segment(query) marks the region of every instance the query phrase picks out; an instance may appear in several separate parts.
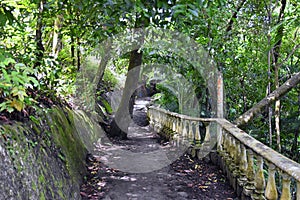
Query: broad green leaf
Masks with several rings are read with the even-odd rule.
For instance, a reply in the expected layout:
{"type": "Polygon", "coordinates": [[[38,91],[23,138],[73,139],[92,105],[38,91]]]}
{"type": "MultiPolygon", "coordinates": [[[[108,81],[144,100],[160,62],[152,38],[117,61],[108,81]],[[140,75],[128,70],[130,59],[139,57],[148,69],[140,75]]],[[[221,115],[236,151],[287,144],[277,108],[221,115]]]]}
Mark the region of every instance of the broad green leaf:
{"type": "Polygon", "coordinates": [[[0,106],[0,112],[1,112],[7,109],[8,105],[7,106],[8,103],[9,102],[5,101],[1,103],[0,106]]]}
{"type": "Polygon", "coordinates": [[[11,77],[10,77],[5,69],[0,70],[2,71],[3,75],[4,79],[5,77],[6,82],[11,82],[11,77]]]}
{"type": "Polygon", "coordinates": [[[172,10],[176,11],[175,10],[185,11],[187,6],[184,4],[178,4],[174,6],[173,5],[172,10]]]}
{"type": "Polygon", "coordinates": [[[0,82],[0,88],[7,88],[12,86],[12,84],[3,82],[0,82]]]}
{"type": "Polygon", "coordinates": [[[14,107],[9,106],[5,109],[10,113],[12,113],[14,111],[14,107]]]}
{"type": "Polygon", "coordinates": [[[12,58],[5,58],[3,62],[4,65],[6,66],[10,64],[14,64],[17,62],[12,58]]]}
{"type": "Polygon", "coordinates": [[[30,81],[34,84],[34,88],[35,87],[39,86],[39,83],[36,78],[32,77],[28,77],[28,81],[30,81]]]}
{"type": "Polygon", "coordinates": [[[13,109],[14,108],[19,111],[22,111],[24,107],[24,103],[21,101],[19,101],[15,99],[10,103],[10,105],[13,109]]]}
{"type": "Polygon", "coordinates": [[[29,95],[26,94],[26,93],[24,88],[16,87],[14,87],[11,92],[12,96],[18,96],[18,98],[20,101],[24,101],[24,97],[29,95]]]}
{"type": "Polygon", "coordinates": [[[198,16],[198,11],[197,10],[189,9],[188,10],[189,12],[193,14],[191,15],[195,15],[193,16],[198,17],[199,15],[198,16]]]}

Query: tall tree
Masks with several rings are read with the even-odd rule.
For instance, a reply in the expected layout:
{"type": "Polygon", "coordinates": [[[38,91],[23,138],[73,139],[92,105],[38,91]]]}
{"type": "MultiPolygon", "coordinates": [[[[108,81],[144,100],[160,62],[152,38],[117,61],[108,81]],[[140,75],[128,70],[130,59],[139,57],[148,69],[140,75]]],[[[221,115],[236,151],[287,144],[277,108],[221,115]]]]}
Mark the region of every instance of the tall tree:
{"type": "Polygon", "coordinates": [[[43,57],[45,49],[44,48],[42,36],[43,20],[44,7],[46,2],[46,0],[39,0],[37,6],[38,12],[37,16],[36,31],[35,38],[37,47],[36,50],[36,60],[35,67],[39,66],[43,57]]]}
{"type": "Polygon", "coordinates": [[[59,53],[60,52],[62,48],[61,31],[62,23],[63,19],[63,15],[59,14],[54,21],[53,30],[52,52],[52,56],[55,58],[57,58],[59,53]]]}
{"type": "MultiPolygon", "coordinates": [[[[122,96],[120,104],[117,111],[116,110],[115,116],[111,124],[111,128],[110,133],[111,136],[118,137],[122,139],[127,139],[127,131],[133,116],[133,112],[135,96],[135,90],[137,89],[140,71],[140,67],[142,62],[143,51],[140,49],[144,39],[142,34],[139,39],[138,44],[139,49],[135,49],[130,52],[128,71],[122,96]]],[[[136,19],[135,23],[134,28],[142,28],[149,23],[148,19],[136,12],[136,19]]]]}
{"type": "MultiPolygon", "coordinates": [[[[275,88],[278,89],[280,84],[279,81],[279,64],[280,50],[284,33],[284,25],[281,23],[284,21],[284,17],[286,5],[287,4],[286,0],[281,0],[281,5],[279,14],[276,25],[278,25],[279,26],[277,30],[275,38],[276,42],[274,46],[273,55],[273,61],[275,80],[275,88]]],[[[281,151],[280,130],[280,99],[277,99],[275,103],[275,121],[276,139],[277,149],[280,153],[281,151]]]]}

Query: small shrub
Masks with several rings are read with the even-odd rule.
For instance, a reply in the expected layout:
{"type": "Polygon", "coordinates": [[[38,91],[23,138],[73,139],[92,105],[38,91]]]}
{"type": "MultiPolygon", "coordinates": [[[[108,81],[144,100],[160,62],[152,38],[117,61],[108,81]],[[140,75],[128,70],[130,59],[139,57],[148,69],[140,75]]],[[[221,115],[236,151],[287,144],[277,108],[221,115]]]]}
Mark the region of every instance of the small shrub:
{"type": "Polygon", "coordinates": [[[35,101],[26,93],[28,88],[34,89],[32,88],[40,86],[37,80],[33,75],[35,74],[35,70],[29,67],[28,67],[21,63],[17,63],[13,58],[2,55],[0,55],[0,68],[1,72],[0,79],[0,112],[5,111],[11,113],[16,110],[21,112],[27,105],[31,105],[35,101]]]}

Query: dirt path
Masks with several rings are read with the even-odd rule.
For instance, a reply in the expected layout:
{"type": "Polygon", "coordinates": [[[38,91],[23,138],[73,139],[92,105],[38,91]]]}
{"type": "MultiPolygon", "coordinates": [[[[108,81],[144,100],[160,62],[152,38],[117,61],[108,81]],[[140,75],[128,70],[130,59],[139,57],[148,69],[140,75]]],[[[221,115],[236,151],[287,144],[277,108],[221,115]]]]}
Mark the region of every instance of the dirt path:
{"type": "Polygon", "coordinates": [[[136,122],[131,124],[128,136],[129,140],[117,142],[115,145],[105,146],[98,145],[98,152],[106,152],[105,156],[95,155],[89,157],[89,167],[88,165],[89,174],[85,182],[82,186],[81,194],[83,199],[127,200],[163,200],[176,199],[180,200],[197,199],[235,199],[236,195],[220,170],[216,166],[208,164],[200,160],[192,160],[186,153],[170,164],[163,163],[164,158],[157,155],[149,158],[150,153],[156,151],[162,147],[159,143],[159,137],[147,126],[145,102],[137,100],[134,111],[134,120],[136,122]],[[145,159],[140,156],[127,156],[122,155],[116,156],[116,149],[128,152],[137,153],[149,156],[145,159]],[[119,162],[115,160],[113,162],[116,166],[127,167],[125,171],[116,169],[113,164],[106,161],[110,159],[109,155],[120,158],[119,162]],[[139,163],[142,158],[143,162],[139,163]],[[164,167],[162,169],[159,164],[164,167]],[[109,163],[108,165],[103,163],[109,163]],[[158,166],[156,170],[155,166],[158,166]]]}

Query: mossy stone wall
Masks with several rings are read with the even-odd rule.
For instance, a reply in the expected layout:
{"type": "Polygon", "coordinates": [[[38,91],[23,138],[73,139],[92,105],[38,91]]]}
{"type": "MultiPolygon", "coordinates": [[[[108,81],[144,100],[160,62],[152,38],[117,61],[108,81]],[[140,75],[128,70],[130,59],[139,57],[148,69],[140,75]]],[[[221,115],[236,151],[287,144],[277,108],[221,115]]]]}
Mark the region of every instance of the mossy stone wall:
{"type": "Polygon", "coordinates": [[[89,149],[97,139],[100,133],[96,123],[82,111],[75,111],[65,108],[56,107],[54,108],[40,111],[39,117],[27,123],[23,123],[15,122],[11,124],[0,124],[0,199],[10,200],[45,199],[68,199],[81,199],[80,194],[80,185],[86,172],[85,159],[89,149]]]}

